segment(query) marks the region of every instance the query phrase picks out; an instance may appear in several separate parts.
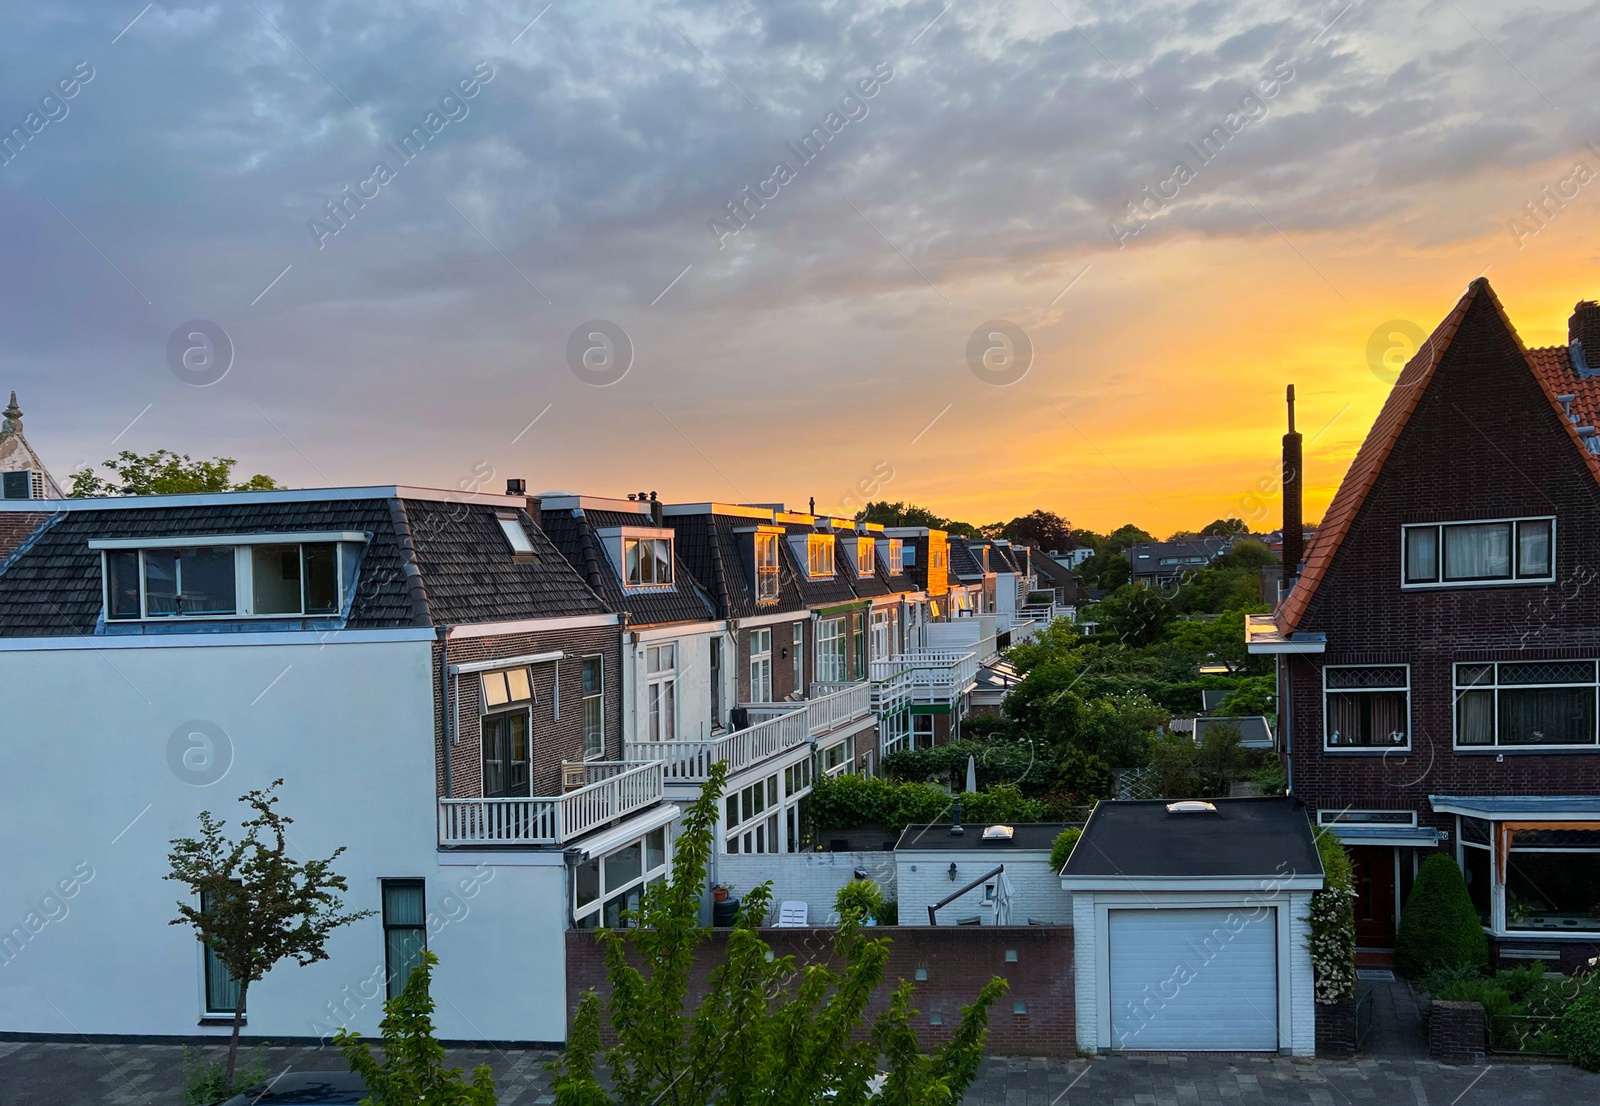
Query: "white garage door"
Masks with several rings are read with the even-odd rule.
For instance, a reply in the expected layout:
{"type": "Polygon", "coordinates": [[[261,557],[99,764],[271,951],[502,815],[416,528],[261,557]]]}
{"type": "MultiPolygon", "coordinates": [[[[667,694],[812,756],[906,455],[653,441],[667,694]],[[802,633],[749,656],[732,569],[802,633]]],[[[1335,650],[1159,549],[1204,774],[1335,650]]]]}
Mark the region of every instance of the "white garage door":
{"type": "Polygon", "coordinates": [[[1253,919],[1249,912],[1226,909],[1133,909],[1109,911],[1110,1048],[1128,1050],[1221,1051],[1276,1051],[1278,1047],[1277,929],[1275,911],[1269,908],[1253,919]],[[1229,917],[1238,932],[1229,932],[1229,917]]]}

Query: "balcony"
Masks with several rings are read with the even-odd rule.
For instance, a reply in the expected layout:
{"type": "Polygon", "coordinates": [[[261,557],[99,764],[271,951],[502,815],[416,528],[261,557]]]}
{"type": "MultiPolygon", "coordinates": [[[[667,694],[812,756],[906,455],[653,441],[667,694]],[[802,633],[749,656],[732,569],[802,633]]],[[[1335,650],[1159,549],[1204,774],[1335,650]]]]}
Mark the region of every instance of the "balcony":
{"type": "Polygon", "coordinates": [[[871,662],[873,682],[902,685],[912,704],[953,706],[974,685],[979,665],[976,652],[943,651],[896,655],[892,657],[871,662]]]}
{"type": "Polygon", "coordinates": [[[810,740],[810,715],[798,701],[782,713],[719,737],[697,740],[627,742],[627,756],[636,761],[651,761],[663,766],[667,783],[700,783],[709,778],[710,769],[719,762],[726,761],[730,775],[810,740]]]}
{"type": "Polygon", "coordinates": [[[664,773],[662,764],[632,762],[591,762],[584,765],[585,785],[558,797],[484,798],[438,798],[438,829],[440,846],[562,846],[601,826],[658,803],[664,797],[664,773]]]}
{"type": "Polygon", "coordinates": [[[753,719],[765,720],[803,709],[807,715],[808,731],[811,738],[820,739],[873,714],[872,686],[866,682],[832,684],[812,684],[810,698],[800,701],[742,704],[753,719]]]}

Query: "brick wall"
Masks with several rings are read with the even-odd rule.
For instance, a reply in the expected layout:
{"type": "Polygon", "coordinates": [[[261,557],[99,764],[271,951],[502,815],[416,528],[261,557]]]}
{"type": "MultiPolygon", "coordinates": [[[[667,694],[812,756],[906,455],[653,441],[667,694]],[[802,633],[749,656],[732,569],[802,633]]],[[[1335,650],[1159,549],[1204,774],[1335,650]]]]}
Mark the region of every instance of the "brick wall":
{"type": "Polygon", "coordinates": [[[1459,1065],[1471,1063],[1476,1055],[1486,1052],[1486,1009],[1478,1002],[1436,1000],[1432,1001],[1429,1025],[1429,1056],[1441,1063],[1459,1065]]]}
{"type": "MultiPolygon", "coordinates": [[[[890,990],[902,979],[914,982],[916,1015],[911,1021],[925,1050],[948,1041],[959,1020],[960,1006],[970,1003],[991,976],[1006,978],[1012,987],[991,1010],[988,1052],[993,1055],[1070,1057],[1076,1054],[1072,928],[1026,927],[886,929],[892,943],[884,982],[867,1007],[866,1025],[887,1005],[890,990]],[[930,1023],[934,1014],[942,1018],[942,1026],[930,1023]],[[926,980],[916,980],[917,970],[926,971],[926,980]],[[1020,1002],[1025,1012],[1015,1012],[1020,1002]]],[[[606,998],[603,959],[593,933],[567,933],[567,990],[570,1018],[582,994],[593,987],[606,998]]],[[[767,929],[760,932],[777,956],[795,955],[797,966],[816,962],[833,963],[834,931],[826,929],[767,929]]],[[[691,986],[691,1003],[704,993],[706,976],[722,957],[727,931],[713,931],[713,937],[698,950],[691,986]]]]}
{"type": "Polygon", "coordinates": [[[1355,1054],[1357,1046],[1356,1004],[1352,1001],[1334,1004],[1315,1004],[1315,1053],[1318,1058],[1342,1060],[1352,1058],[1355,1054]]]}
{"type": "MultiPolygon", "coordinates": [[[[560,766],[563,761],[583,761],[582,698],[582,657],[596,655],[602,658],[604,684],[602,697],[607,760],[622,760],[622,683],[620,669],[621,632],[616,625],[451,641],[447,656],[450,665],[558,651],[567,655],[558,662],[537,664],[531,670],[537,696],[532,708],[532,795],[561,795],[560,766]],[[552,680],[559,669],[561,718],[556,719],[552,680]]],[[[451,790],[454,797],[474,797],[482,794],[481,685],[475,673],[450,678],[450,714],[457,724],[456,741],[450,748],[451,790]]],[[[447,718],[439,690],[442,655],[437,643],[434,648],[435,743],[441,740],[447,718]]],[[[438,793],[445,794],[443,761],[436,756],[438,793]]]]}
{"type": "Polygon", "coordinates": [[[808,904],[810,921],[815,925],[824,925],[836,921],[835,901],[838,890],[851,881],[855,870],[859,868],[878,884],[885,899],[897,898],[895,856],[892,852],[801,852],[777,855],[720,854],[714,859],[716,878],[735,887],[734,895],[741,897],[756,885],[769,880],[773,882],[773,910],[777,910],[782,901],[802,900],[808,904]]]}

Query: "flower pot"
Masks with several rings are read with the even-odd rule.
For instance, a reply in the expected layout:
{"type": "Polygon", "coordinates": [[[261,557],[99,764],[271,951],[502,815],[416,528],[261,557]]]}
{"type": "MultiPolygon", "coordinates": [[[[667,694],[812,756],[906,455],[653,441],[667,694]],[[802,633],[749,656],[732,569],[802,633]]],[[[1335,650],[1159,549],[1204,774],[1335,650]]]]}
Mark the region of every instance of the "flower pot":
{"type": "Polygon", "coordinates": [[[727,900],[729,896],[729,892],[727,888],[718,886],[711,889],[713,901],[718,902],[723,902],[727,900]]]}

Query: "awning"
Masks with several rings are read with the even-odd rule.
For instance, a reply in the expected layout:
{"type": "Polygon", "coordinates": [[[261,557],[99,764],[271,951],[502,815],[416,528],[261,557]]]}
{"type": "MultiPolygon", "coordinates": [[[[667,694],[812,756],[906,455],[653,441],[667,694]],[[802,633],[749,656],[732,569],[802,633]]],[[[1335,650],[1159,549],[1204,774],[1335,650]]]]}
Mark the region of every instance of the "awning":
{"type": "Polygon", "coordinates": [[[1333,823],[1317,827],[1332,832],[1341,844],[1350,845],[1408,847],[1434,847],[1441,838],[1439,831],[1423,827],[1333,823]]]}
{"type": "Polygon", "coordinates": [[[1600,820],[1600,796],[1517,795],[1513,796],[1464,796],[1430,795],[1429,801],[1435,811],[1489,820],[1539,821],[1600,820]]]}

